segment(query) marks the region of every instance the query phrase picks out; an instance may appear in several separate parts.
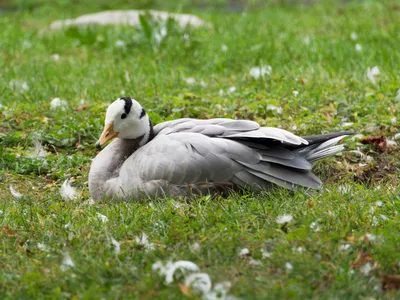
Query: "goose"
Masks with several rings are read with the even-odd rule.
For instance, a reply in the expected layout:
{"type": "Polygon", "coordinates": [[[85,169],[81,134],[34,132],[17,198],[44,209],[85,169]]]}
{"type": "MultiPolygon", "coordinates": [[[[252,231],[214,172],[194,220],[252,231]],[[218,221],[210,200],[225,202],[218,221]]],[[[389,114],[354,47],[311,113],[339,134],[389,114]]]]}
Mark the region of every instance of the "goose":
{"type": "Polygon", "coordinates": [[[95,147],[100,148],[107,142],[113,139],[93,160],[90,168],[88,184],[92,199],[96,200],[104,198],[113,200],[134,199],[138,200],[146,197],[185,196],[196,194],[204,195],[213,192],[222,192],[236,187],[263,190],[278,186],[293,190],[300,188],[313,189],[319,188],[322,184],[319,178],[313,174],[311,170],[316,161],[333,155],[343,150],[345,146],[337,144],[342,138],[353,133],[347,132],[338,132],[327,134],[301,137],[280,128],[262,127],[252,120],[236,120],[223,118],[203,119],[184,118],[161,123],[154,126],[144,108],[135,100],[129,97],[120,97],[107,108],[104,129],[95,147]]]}

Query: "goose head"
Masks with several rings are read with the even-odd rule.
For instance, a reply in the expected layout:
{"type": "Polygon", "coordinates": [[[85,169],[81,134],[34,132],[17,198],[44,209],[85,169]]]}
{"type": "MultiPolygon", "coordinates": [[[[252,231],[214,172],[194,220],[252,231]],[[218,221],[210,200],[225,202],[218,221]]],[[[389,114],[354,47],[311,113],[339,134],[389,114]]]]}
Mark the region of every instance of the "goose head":
{"type": "Polygon", "coordinates": [[[100,148],[108,141],[116,137],[123,139],[140,139],[140,146],[148,141],[152,130],[152,125],[150,119],[141,105],[135,100],[129,97],[121,97],[116,100],[107,108],[104,129],[99,139],[96,143],[96,148],[100,148]]]}

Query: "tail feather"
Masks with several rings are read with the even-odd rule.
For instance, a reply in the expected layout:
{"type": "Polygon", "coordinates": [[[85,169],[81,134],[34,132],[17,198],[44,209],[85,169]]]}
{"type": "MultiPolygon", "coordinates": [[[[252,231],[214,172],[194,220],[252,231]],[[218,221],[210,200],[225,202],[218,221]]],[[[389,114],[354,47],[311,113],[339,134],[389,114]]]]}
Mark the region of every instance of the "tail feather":
{"type": "Polygon", "coordinates": [[[325,142],[315,144],[298,149],[294,150],[294,152],[303,157],[313,164],[318,160],[326,158],[340,152],[344,149],[344,145],[338,145],[336,144],[347,135],[340,135],[325,141],[325,142]]]}
{"type": "Polygon", "coordinates": [[[319,178],[311,172],[311,167],[317,161],[333,155],[343,150],[345,146],[336,144],[344,137],[351,134],[350,132],[340,132],[317,136],[302,137],[310,144],[299,146],[294,148],[290,146],[286,147],[281,145],[272,144],[266,145],[264,143],[259,146],[255,140],[242,142],[246,145],[256,150],[262,155],[262,160],[256,164],[250,164],[237,161],[244,166],[245,170],[235,174],[235,177],[231,181],[241,186],[254,185],[263,188],[267,187],[272,183],[286,188],[292,190],[300,186],[308,188],[316,188],[320,187],[322,183],[319,178]]]}
{"type": "Polygon", "coordinates": [[[315,163],[318,160],[320,160],[336,154],[337,153],[341,152],[344,148],[344,146],[342,145],[337,145],[330,147],[311,154],[306,158],[311,164],[315,163]]]}

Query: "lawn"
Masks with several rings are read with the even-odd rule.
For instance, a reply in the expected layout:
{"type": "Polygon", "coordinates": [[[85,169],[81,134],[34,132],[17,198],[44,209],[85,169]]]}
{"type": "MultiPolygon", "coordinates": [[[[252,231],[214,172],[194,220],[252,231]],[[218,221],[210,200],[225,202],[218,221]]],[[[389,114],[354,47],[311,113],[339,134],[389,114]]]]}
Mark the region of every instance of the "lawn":
{"type": "Polygon", "coordinates": [[[400,298],[400,218],[398,212],[400,208],[400,123],[400,7],[396,1],[352,1],[296,4],[276,1],[268,5],[253,0],[248,7],[229,1],[193,1],[137,1],[135,6],[124,0],[91,2],[21,0],[2,4],[0,21],[0,299],[39,299],[145,299],[160,298],[227,299],[306,298],[353,299],[400,298]],[[155,123],[183,117],[209,118],[214,117],[244,118],[254,120],[265,126],[278,126],[300,135],[307,135],[349,130],[358,134],[346,139],[344,153],[317,164],[314,171],[326,183],[320,191],[288,192],[279,188],[259,194],[246,192],[225,198],[161,199],[142,202],[92,202],[88,191],[87,180],[91,159],[99,152],[93,147],[102,130],[106,107],[115,99],[129,94],[142,104],[155,123]],[[74,18],[85,13],[133,7],[167,9],[173,12],[195,13],[213,26],[198,28],[181,28],[173,21],[163,25],[145,16],[138,27],[114,26],[64,29],[53,32],[47,28],[56,19],[74,18]],[[189,285],[190,271],[177,270],[169,283],[160,266],[182,260],[196,264],[200,272],[208,274],[213,286],[208,293],[199,291],[200,283],[189,285]],[[68,178],[79,195],[75,200],[63,200],[60,187],[68,178]],[[361,144],[362,138],[381,135],[386,145],[361,144]]]}

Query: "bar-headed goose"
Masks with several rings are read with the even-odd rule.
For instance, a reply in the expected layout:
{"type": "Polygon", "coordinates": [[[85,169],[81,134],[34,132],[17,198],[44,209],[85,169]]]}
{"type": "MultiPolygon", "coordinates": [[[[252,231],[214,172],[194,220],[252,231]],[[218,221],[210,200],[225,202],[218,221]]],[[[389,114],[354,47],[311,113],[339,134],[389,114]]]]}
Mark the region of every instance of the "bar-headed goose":
{"type": "Polygon", "coordinates": [[[318,160],[325,158],[343,150],[343,146],[336,144],[349,132],[340,132],[316,136],[300,137],[282,129],[266,127],[261,127],[255,122],[248,120],[235,120],[219,118],[204,120],[186,118],[161,123],[153,127],[151,120],[139,103],[127,96],[116,100],[107,108],[104,131],[96,145],[99,149],[109,140],[116,138],[96,156],[91,165],[89,176],[89,188],[91,196],[95,200],[105,197],[111,199],[136,199],[168,195],[172,196],[187,195],[191,193],[205,193],[211,190],[228,187],[251,187],[255,189],[267,189],[275,184],[290,189],[299,187],[318,188],[322,183],[311,171],[313,164],[318,160]]]}

